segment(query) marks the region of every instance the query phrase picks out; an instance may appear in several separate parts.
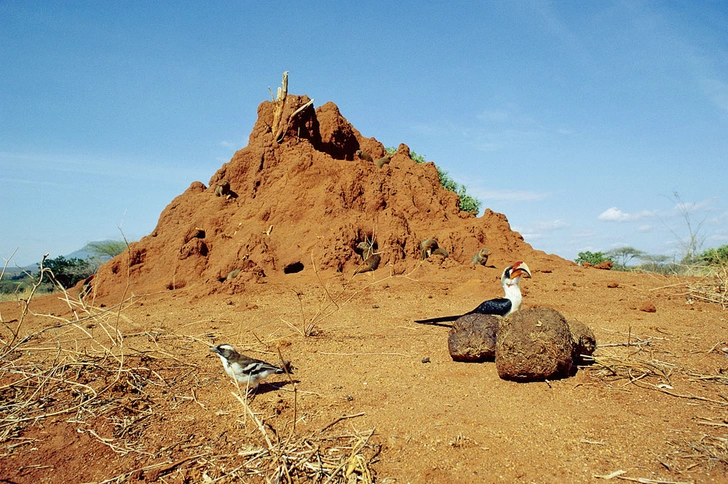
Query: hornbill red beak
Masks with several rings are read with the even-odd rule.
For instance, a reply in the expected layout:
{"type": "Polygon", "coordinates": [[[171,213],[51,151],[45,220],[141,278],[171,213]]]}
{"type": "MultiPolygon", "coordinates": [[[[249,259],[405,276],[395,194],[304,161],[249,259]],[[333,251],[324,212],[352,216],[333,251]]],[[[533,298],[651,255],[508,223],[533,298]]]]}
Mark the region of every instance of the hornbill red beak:
{"type": "Polygon", "coordinates": [[[510,278],[513,279],[520,276],[531,278],[531,273],[526,263],[522,261],[518,261],[513,264],[511,271],[510,278]]]}

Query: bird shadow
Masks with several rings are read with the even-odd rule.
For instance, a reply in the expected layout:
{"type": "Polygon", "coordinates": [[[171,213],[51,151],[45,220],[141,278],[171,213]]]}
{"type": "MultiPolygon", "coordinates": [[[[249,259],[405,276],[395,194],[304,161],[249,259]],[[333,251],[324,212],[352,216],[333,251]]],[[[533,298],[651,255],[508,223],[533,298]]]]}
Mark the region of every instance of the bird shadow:
{"type": "Polygon", "coordinates": [[[287,380],[278,382],[262,382],[258,387],[254,393],[260,395],[279,390],[287,386],[293,384],[297,384],[301,382],[296,379],[290,380],[292,381],[287,380]]]}

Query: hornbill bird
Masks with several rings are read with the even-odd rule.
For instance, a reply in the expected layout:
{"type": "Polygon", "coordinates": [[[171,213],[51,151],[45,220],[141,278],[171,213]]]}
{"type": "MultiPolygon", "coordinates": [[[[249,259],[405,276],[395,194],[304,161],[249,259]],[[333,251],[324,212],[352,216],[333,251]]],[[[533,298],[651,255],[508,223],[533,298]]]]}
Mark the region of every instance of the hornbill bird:
{"type": "Polygon", "coordinates": [[[452,326],[448,324],[440,324],[444,322],[453,321],[467,314],[492,314],[501,316],[505,316],[520,309],[522,301],[522,296],[519,284],[521,276],[531,278],[530,270],[525,262],[519,261],[505,269],[501,277],[501,284],[505,293],[505,297],[487,300],[471,311],[460,315],[446,316],[419,320],[415,320],[416,323],[433,325],[452,326]]]}

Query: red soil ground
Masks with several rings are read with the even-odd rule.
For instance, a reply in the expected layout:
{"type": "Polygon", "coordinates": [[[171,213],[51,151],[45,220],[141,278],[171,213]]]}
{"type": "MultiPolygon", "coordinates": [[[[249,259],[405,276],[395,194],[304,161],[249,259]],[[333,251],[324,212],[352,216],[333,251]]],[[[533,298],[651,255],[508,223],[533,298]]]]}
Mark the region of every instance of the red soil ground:
{"type": "MultiPolygon", "coordinates": [[[[250,452],[270,447],[258,426],[232,391],[237,391],[209,347],[229,342],[251,356],[276,363],[280,355],[295,366],[293,380],[275,375],[248,403],[274,447],[292,453],[319,448],[331,455],[361,454],[363,464],[351,467],[350,477],[381,482],[602,482],[607,477],[655,482],[728,482],[728,323],[722,306],[700,300],[690,288],[702,280],[584,268],[533,248],[511,229],[505,216],[488,210],[478,217],[459,211],[457,196],[441,188],[434,164],[413,162],[405,145],[381,168],[355,155],[360,148],[376,160],[386,152],[375,138],[365,138],[329,103],[293,117],[281,144],[272,131],[274,103],[263,102],[248,144],[205,183],[195,182],[162,212],[156,230],[100,269],[83,301],[55,297],[34,298],[25,317],[20,303],[0,303],[4,348],[20,325],[16,349],[4,355],[0,377],[0,482],[99,482],[109,479],[168,482],[264,482],[280,468],[283,457],[250,463],[250,452]],[[524,307],[548,306],[589,325],[597,337],[596,364],[580,368],[574,377],[549,382],[517,383],[499,379],[494,364],[453,362],[447,351],[447,328],[413,324],[413,319],[462,313],[487,298],[501,296],[499,280],[503,268],[517,260],[527,261],[534,277],[523,281],[524,307]],[[374,238],[382,259],[377,271],[353,275],[362,262],[354,247],[374,238]],[[451,255],[420,260],[419,241],[433,236],[451,255]],[[471,266],[470,259],[483,246],[492,251],[488,266],[471,266]],[[215,188],[220,180],[228,180],[232,196],[216,196],[215,188]]],[[[283,120],[309,99],[304,96],[288,96],[283,120]]]]}

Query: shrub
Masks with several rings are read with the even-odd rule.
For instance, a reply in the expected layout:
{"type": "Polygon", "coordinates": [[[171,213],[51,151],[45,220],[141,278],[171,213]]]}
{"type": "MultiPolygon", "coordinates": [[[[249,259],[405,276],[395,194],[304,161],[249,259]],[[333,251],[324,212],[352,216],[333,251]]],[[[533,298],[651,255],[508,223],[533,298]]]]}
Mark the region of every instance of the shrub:
{"type": "Polygon", "coordinates": [[[480,211],[481,205],[481,201],[474,198],[466,193],[466,188],[463,184],[457,192],[460,198],[460,209],[467,212],[476,214],[480,211]]]}
{"type": "MultiPolygon", "coordinates": [[[[3,278],[0,282],[0,301],[16,300],[19,297],[27,297],[33,286],[37,281],[36,277],[26,272],[3,278]]],[[[36,293],[51,293],[55,290],[52,282],[45,280],[38,286],[36,293]]]]}
{"type": "Polygon", "coordinates": [[[53,259],[46,259],[44,263],[44,267],[50,269],[56,281],[65,288],[73,287],[77,283],[93,274],[96,268],[87,261],[77,258],[73,258],[67,259],[63,256],[59,256],[53,259]]]}
{"type": "Polygon", "coordinates": [[[15,292],[21,289],[23,285],[21,281],[6,280],[2,279],[4,280],[0,280],[0,293],[5,294],[10,294],[15,292]]]}
{"type": "Polygon", "coordinates": [[[588,251],[578,253],[578,257],[574,261],[580,265],[584,263],[588,263],[594,265],[610,260],[604,252],[597,252],[593,253],[588,251]]]}
{"type": "Polygon", "coordinates": [[[708,249],[698,256],[699,259],[705,262],[710,265],[723,265],[728,264],[728,245],[724,245],[720,247],[708,249]]]}
{"type": "Polygon", "coordinates": [[[654,255],[646,254],[640,257],[642,263],[638,265],[635,269],[643,272],[660,274],[665,275],[677,274],[677,265],[671,257],[666,255],[654,255]]]}

